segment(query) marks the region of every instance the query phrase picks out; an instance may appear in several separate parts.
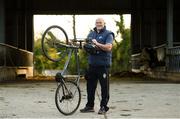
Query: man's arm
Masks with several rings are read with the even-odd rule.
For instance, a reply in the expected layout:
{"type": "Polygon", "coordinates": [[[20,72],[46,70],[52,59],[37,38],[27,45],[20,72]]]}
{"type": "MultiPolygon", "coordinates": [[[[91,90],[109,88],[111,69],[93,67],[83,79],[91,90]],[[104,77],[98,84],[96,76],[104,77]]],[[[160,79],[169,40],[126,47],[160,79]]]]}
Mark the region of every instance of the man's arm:
{"type": "Polygon", "coordinates": [[[112,50],[112,49],[113,35],[110,35],[107,37],[106,44],[102,44],[96,41],[96,39],[93,39],[92,42],[99,48],[104,51],[107,51],[108,52],[112,50]]]}
{"type": "Polygon", "coordinates": [[[93,39],[92,42],[99,48],[104,51],[108,51],[108,52],[112,50],[112,44],[108,43],[106,44],[102,44],[97,42],[96,39],[93,39]]]}

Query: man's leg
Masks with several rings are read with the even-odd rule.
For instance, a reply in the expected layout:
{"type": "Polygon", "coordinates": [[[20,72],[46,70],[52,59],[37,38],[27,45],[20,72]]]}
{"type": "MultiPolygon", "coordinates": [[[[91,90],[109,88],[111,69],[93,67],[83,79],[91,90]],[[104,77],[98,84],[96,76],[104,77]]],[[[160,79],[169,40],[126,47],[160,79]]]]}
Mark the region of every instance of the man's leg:
{"type": "Polygon", "coordinates": [[[109,108],[107,106],[109,99],[109,68],[105,68],[107,67],[103,68],[102,69],[99,74],[99,80],[101,87],[101,94],[102,98],[100,106],[101,106],[102,109],[102,107],[106,110],[104,111],[108,111],[109,108]]]}
{"type": "Polygon", "coordinates": [[[95,92],[97,85],[97,80],[98,82],[97,77],[97,75],[95,69],[93,69],[90,67],[87,74],[86,73],[85,78],[87,81],[87,102],[86,107],[80,110],[82,113],[89,112],[94,112],[94,104],[95,96],[95,92]]]}
{"type": "Polygon", "coordinates": [[[96,69],[90,68],[89,71],[87,81],[87,102],[86,106],[90,107],[94,107],[95,93],[97,85],[97,81],[99,80],[97,80],[98,76],[97,78],[97,74],[95,70],[96,69]]]}

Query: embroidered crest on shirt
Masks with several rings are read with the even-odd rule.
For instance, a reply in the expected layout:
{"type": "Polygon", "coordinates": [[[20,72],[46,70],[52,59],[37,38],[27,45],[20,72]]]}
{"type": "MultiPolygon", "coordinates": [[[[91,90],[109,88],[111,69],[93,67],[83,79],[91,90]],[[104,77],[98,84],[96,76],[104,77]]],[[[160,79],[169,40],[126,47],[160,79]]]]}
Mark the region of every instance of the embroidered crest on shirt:
{"type": "Polygon", "coordinates": [[[100,36],[99,35],[99,39],[102,39],[104,37],[100,36]]]}
{"type": "Polygon", "coordinates": [[[107,75],[105,74],[107,73],[103,73],[103,78],[105,79],[107,75]]]}

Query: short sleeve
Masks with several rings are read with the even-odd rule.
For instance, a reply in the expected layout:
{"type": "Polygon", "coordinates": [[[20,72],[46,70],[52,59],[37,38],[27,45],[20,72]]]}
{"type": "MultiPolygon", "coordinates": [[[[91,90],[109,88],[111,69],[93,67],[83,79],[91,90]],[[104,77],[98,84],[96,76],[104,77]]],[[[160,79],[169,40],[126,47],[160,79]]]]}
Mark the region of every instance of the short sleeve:
{"type": "Polygon", "coordinates": [[[106,44],[113,44],[113,38],[114,38],[112,34],[109,34],[106,40],[106,44]]]}

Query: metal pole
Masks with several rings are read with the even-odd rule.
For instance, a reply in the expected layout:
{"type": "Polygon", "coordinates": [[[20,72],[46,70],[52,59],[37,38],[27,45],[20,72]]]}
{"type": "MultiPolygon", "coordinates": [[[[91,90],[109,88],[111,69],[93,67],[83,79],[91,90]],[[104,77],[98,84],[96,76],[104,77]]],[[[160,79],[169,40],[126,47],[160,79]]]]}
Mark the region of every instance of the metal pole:
{"type": "Polygon", "coordinates": [[[168,48],[171,47],[173,47],[173,0],[167,0],[167,38],[168,48]]]}
{"type": "Polygon", "coordinates": [[[5,42],[5,27],[4,26],[5,22],[4,21],[5,17],[5,13],[3,12],[5,12],[4,8],[5,10],[4,4],[4,0],[0,0],[0,42],[3,43],[5,42]]]}
{"type": "Polygon", "coordinates": [[[169,54],[169,48],[172,47],[173,47],[173,0],[167,0],[167,4],[166,2],[167,6],[167,40],[166,53],[167,57],[166,58],[166,71],[167,71],[171,70],[169,68],[169,60],[170,62],[169,58],[170,58],[168,54],[169,54]]]}
{"type": "MultiPolygon", "coordinates": [[[[0,0],[0,43],[5,43],[5,26],[4,23],[5,25],[4,19],[5,21],[5,9],[4,11],[5,7],[4,4],[4,0],[0,0]]],[[[4,64],[3,66],[5,67],[6,65],[6,47],[4,46],[2,46],[3,52],[4,53],[0,55],[2,58],[3,56],[4,64]]]]}

